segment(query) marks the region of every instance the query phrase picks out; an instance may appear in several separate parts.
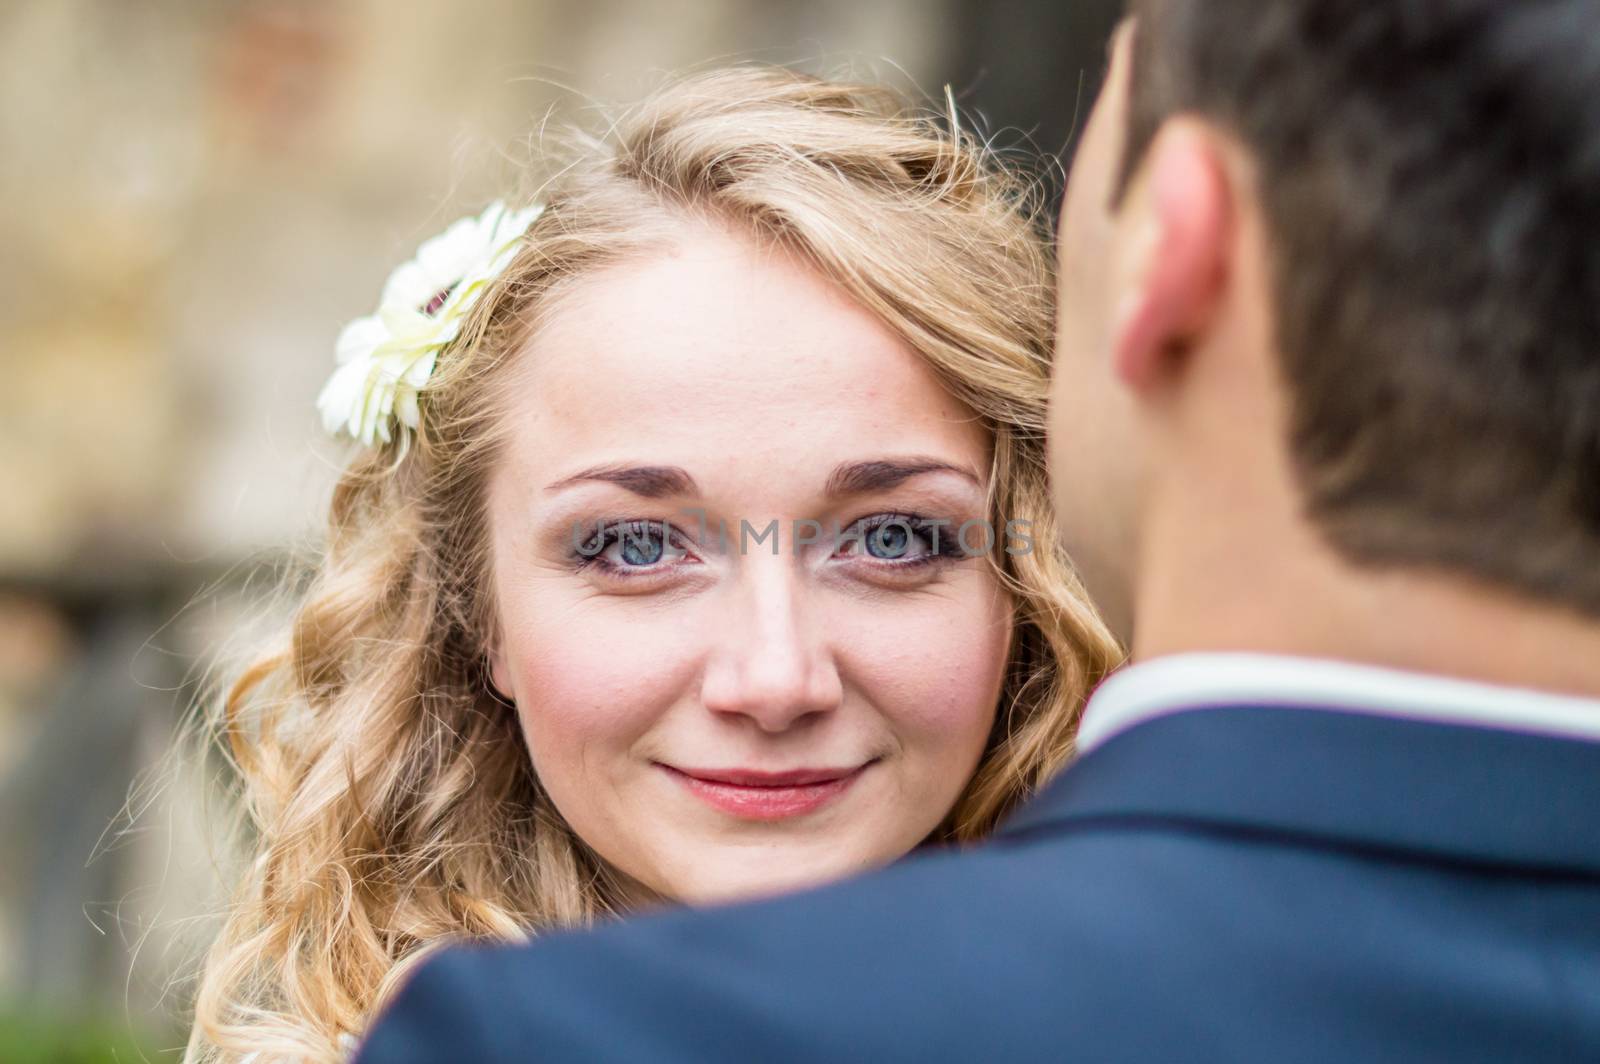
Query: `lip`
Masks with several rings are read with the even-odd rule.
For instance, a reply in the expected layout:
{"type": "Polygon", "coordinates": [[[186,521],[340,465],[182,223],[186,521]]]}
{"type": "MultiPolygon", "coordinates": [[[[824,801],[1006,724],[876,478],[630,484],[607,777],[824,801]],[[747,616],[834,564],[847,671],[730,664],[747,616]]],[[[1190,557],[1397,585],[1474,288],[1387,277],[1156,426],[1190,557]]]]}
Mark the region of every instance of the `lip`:
{"type": "Polygon", "coordinates": [[[693,795],[723,813],[746,820],[773,821],[799,817],[818,810],[842,796],[875,760],[850,768],[806,768],[777,772],[748,769],[684,769],[661,763],[656,763],[693,795]]]}

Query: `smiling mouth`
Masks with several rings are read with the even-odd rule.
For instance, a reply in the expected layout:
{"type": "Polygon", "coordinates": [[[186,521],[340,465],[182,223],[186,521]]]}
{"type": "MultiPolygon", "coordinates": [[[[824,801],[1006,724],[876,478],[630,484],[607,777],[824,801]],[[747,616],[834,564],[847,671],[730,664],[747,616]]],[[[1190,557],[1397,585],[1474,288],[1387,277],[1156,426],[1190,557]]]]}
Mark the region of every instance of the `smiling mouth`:
{"type": "Polygon", "coordinates": [[[658,762],[658,766],[674,778],[692,794],[714,808],[729,815],[749,820],[772,821],[801,816],[819,809],[843,795],[877,759],[845,769],[801,769],[778,773],[739,769],[681,769],[658,762]]]}

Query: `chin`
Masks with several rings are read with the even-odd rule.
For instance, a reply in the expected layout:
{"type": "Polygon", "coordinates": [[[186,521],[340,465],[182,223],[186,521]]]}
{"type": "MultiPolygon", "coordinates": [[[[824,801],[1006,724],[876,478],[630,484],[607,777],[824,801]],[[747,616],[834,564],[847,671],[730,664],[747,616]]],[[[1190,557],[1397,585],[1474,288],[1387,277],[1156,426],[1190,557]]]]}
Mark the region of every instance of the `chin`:
{"type": "Polygon", "coordinates": [[[891,858],[874,861],[862,859],[835,851],[826,856],[814,854],[787,854],[780,850],[747,851],[739,856],[744,859],[721,862],[706,861],[687,881],[674,884],[670,894],[686,905],[709,905],[759,899],[823,885],[887,863],[891,858]]]}

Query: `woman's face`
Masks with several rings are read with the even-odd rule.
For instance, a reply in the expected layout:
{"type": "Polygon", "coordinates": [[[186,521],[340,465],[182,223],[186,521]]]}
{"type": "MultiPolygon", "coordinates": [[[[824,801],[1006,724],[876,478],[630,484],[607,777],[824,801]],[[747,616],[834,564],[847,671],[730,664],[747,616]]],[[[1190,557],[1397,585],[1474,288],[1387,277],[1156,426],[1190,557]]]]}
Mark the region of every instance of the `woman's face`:
{"type": "Polygon", "coordinates": [[[983,522],[990,441],[982,425],[942,387],[915,352],[820,277],[784,255],[711,230],[692,229],[669,250],[588,276],[564,293],[516,366],[511,442],[490,486],[494,590],[502,636],[490,654],[495,685],[514,700],[539,778],[574,831],[615,869],[656,893],[694,903],[723,900],[828,880],[903,856],[939,824],[973,774],[993,723],[1013,623],[1010,602],[982,556],[983,527],[954,542],[963,522],[983,522]]]}

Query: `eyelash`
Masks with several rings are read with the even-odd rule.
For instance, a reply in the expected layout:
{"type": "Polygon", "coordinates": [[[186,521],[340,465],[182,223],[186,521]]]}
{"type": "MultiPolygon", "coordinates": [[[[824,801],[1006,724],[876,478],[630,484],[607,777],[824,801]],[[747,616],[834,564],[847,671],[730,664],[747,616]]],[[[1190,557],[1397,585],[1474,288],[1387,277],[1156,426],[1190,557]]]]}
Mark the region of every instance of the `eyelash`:
{"type": "MultiPolygon", "coordinates": [[[[887,512],[858,519],[847,527],[852,536],[844,542],[849,554],[835,553],[834,557],[854,557],[881,571],[910,572],[964,556],[955,528],[947,521],[938,521],[915,514],[887,512]],[[897,525],[926,540],[926,550],[917,556],[906,558],[882,558],[871,555],[867,548],[867,539],[881,528],[897,525]]],[[[692,557],[687,538],[682,532],[665,521],[646,519],[602,520],[584,532],[582,540],[572,544],[571,558],[576,570],[595,569],[615,579],[637,579],[659,576],[666,567],[661,563],[670,553],[679,557],[692,557]],[[605,557],[613,547],[631,542],[641,544],[655,542],[664,533],[666,537],[661,556],[649,565],[618,564],[605,557]]]]}

